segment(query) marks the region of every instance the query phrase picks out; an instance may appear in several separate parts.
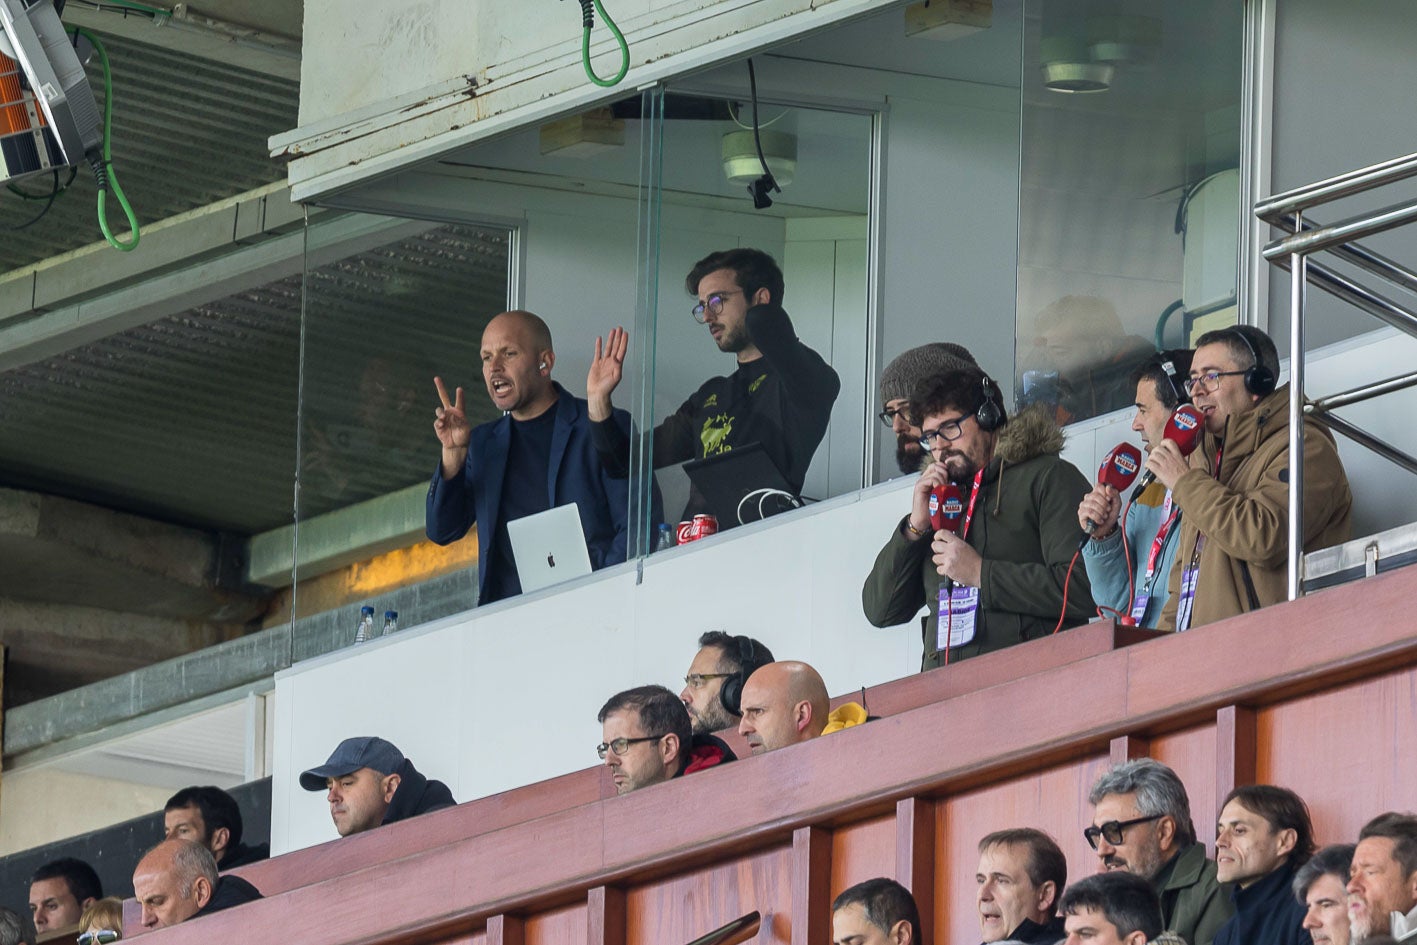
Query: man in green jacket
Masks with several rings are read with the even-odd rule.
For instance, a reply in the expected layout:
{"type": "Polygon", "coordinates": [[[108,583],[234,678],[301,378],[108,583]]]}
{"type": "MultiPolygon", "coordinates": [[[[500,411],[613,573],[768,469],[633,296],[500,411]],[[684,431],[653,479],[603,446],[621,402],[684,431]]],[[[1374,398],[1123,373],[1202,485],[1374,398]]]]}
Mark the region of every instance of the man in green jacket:
{"type": "Polygon", "coordinates": [[[1074,512],[1090,485],[1080,472],[1059,456],[1063,434],[1044,408],[1030,407],[1010,420],[995,382],[976,368],[965,368],[928,378],[911,398],[910,413],[920,423],[922,444],[934,457],[913,488],[910,514],[895,524],[862,588],[863,611],[873,626],[888,627],[909,621],[924,605],[922,670],[1049,634],[1057,625],[1066,605],[1063,627],[1087,621],[1095,613],[1084,566],[1071,567],[1082,535],[1074,512]],[[955,531],[931,529],[931,493],[952,482],[962,495],[955,531]]]}
{"type": "Polygon", "coordinates": [[[1189,945],[1210,945],[1220,927],[1234,914],[1229,889],[1218,882],[1216,864],[1206,858],[1205,845],[1197,841],[1185,787],[1171,768],[1146,757],[1115,766],[1101,776],[1090,791],[1089,800],[1094,807],[1093,824],[1083,832],[1106,870],[1125,870],[1150,880],[1161,901],[1164,928],[1179,935],[1189,945]]]}

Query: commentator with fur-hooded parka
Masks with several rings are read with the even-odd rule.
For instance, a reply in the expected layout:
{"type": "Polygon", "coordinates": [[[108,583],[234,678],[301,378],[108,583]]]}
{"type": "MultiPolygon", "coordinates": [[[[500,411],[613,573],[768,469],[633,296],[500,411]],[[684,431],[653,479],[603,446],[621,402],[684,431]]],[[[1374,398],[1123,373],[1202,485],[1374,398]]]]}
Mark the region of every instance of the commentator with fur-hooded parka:
{"type": "MultiPolygon", "coordinates": [[[[1082,535],[1075,510],[1090,487],[1084,475],[1058,455],[1065,441],[1061,429],[1041,406],[1022,409],[999,430],[994,455],[985,470],[966,542],[983,557],[977,630],[974,641],[950,650],[950,661],[999,649],[1052,632],[1063,606],[1063,581],[1082,535]]],[[[927,604],[928,616],[923,619],[923,670],[945,663],[945,653],[936,649],[936,602],[941,579],[932,561],[929,540],[909,541],[904,534],[907,518],[897,521],[862,588],[863,609],[868,620],[879,628],[905,623],[927,604]]],[[[1065,627],[1087,621],[1095,613],[1084,568],[1078,563],[1069,581],[1065,627]]]]}

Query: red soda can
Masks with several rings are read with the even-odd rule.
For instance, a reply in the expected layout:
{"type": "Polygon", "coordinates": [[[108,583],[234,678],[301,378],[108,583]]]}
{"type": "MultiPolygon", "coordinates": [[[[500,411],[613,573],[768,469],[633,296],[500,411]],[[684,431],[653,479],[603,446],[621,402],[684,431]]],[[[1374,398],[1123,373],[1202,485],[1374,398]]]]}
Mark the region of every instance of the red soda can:
{"type": "Polygon", "coordinates": [[[717,518],[713,515],[704,513],[694,515],[692,522],[690,532],[693,539],[697,539],[716,534],[719,530],[717,518]]]}
{"type": "Polygon", "coordinates": [[[693,521],[682,521],[677,525],[676,532],[676,544],[681,545],[693,540],[697,537],[693,532],[693,521]]]}

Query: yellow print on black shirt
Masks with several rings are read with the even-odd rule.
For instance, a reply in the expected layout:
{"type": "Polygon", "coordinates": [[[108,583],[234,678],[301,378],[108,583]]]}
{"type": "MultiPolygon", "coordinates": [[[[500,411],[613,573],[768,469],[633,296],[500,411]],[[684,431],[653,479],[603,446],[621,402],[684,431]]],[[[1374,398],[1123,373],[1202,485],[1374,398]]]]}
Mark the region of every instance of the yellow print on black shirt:
{"type": "Polygon", "coordinates": [[[726,442],[733,429],[733,417],[726,414],[718,414],[706,418],[701,431],[701,440],[704,457],[725,453],[732,450],[732,446],[726,442]]]}

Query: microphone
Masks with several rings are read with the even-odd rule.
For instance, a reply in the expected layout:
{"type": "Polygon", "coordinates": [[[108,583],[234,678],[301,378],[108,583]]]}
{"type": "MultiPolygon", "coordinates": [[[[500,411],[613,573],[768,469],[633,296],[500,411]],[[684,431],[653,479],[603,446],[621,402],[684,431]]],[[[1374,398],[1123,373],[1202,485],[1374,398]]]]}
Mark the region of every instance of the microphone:
{"type": "MultiPolygon", "coordinates": [[[[1099,468],[1097,480],[1099,484],[1112,486],[1120,493],[1132,484],[1136,478],[1141,466],[1141,454],[1139,449],[1130,443],[1124,442],[1114,447],[1104,458],[1099,468]]],[[[1091,519],[1086,519],[1085,530],[1089,536],[1094,532],[1096,525],[1091,519]]]]}
{"type": "MultiPolygon", "coordinates": [[[[1183,404],[1177,407],[1165,425],[1163,439],[1175,442],[1183,457],[1187,457],[1197,448],[1204,430],[1204,418],[1198,409],[1189,404],[1183,404]]],[[[1155,474],[1148,470],[1143,473],[1137,488],[1138,494],[1155,480],[1155,474]]]]}
{"type": "Polygon", "coordinates": [[[952,482],[936,486],[931,493],[929,504],[931,526],[934,531],[944,530],[953,533],[958,532],[964,509],[963,496],[959,487],[952,482]]]}

